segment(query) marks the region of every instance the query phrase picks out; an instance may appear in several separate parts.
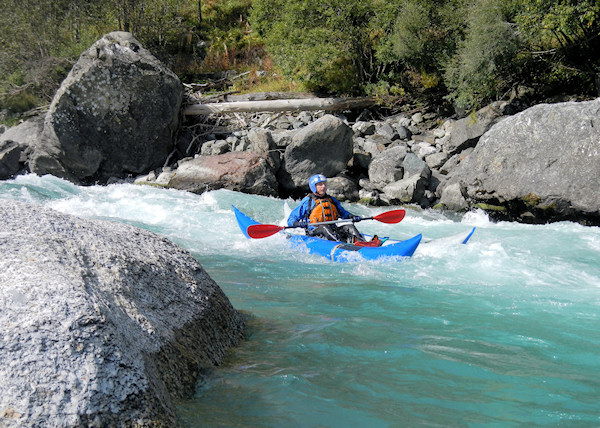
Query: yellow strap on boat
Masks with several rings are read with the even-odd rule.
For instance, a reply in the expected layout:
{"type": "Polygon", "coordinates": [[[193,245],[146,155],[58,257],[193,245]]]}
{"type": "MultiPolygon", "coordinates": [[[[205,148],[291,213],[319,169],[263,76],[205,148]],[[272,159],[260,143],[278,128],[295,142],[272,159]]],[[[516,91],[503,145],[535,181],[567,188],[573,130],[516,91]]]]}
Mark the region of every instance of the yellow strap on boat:
{"type": "Polygon", "coordinates": [[[339,244],[332,248],[332,249],[330,253],[331,259],[331,261],[336,261],[334,260],[334,256],[336,249],[337,249],[342,245],[344,244],[339,244]]]}

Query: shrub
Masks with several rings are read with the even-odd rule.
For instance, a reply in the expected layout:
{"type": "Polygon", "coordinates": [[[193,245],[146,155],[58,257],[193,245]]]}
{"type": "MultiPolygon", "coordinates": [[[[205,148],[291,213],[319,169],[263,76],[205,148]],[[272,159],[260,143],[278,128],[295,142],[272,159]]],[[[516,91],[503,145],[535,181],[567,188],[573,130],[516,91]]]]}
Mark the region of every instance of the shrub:
{"type": "Polygon", "coordinates": [[[372,14],[371,3],[358,0],[254,0],[251,18],[252,27],[264,38],[267,49],[287,78],[296,80],[309,89],[318,92],[344,94],[353,94],[358,93],[369,72],[365,59],[371,51],[367,28],[372,14]]]}
{"type": "Polygon", "coordinates": [[[495,99],[501,96],[512,83],[511,74],[517,67],[513,60],[516,56],[519,43],[514,27],[507,22],[502,0],[481,0],[473,6],[469,15],[467,31],[465,39],[459,44],[457,53],[448,60],[446,64],[444,77],[445,83],[450,91],[448,97],[460,109],[467,109],[479,107],[482,102],[495,99]]]}
{"type": "Polygon", "coordinates": [[[14,114],[23,113],[33,109],[38,106],[39,101],[36,96],[29,91],[22,91],[24,92],[14,93],[5,96],[3,100],[0,103],[0,109],[7,110],[9,114],[14,114]]]}

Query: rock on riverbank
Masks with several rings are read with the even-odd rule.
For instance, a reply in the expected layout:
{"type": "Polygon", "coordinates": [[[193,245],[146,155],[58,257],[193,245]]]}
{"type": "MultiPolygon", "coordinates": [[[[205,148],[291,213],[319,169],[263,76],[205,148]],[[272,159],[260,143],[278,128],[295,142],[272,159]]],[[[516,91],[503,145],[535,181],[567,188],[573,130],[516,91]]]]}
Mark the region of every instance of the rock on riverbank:
{"type": "Polygon", "coordinates": [[[481,204],[494,207],[497,217],[528,222],[578,219],[581,223],[600,224],[600,193],[597,188],[600,181],[600,98],[592,101],[552,104],[541,104],[504,119],[484,134],[471,154],[454,170],[442,192],[442,201],[456,209],[481,204]]]}
{"type": "Polygon", "coordinates": [[[163,165],[166,158],[172,150],[173,135],[176,131],[183,94],[183,87],[178,77],[141,45],[129,32],[113,32],[104,36],[83,53],[57,92],[45,118],[43,132],[29,160],[29,169],[36,174],[51,174],[77,182],[105,181],[109,178],[126,174],[139,174],[163,165]]]}
{"type": "Polygon", "coordinates": [[[172,399],[191,395],[202,370],[219,364],[228,348],[238,343],[243,334],[243,321],[218,286],[191,255],[167,240],[149,232],[124,224],[81,219],[36,206],[5,200],[0,206],[0,305],[0,386],[0,426],[175,426],[176,422],[172,399]]]}

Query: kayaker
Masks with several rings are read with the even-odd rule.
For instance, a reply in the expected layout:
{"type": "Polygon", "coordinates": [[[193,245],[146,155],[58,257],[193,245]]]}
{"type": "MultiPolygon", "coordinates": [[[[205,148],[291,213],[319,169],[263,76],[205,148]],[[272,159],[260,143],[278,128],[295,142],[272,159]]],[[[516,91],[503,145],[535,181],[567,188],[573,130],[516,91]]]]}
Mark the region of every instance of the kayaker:
{"type": "Polygon", "coordinates": [[[339,241],[345,241],[351,243],[358,241],[365,241],[365,239],[353,223],[338,226],[334,224],[312,226],[309,224],[327,221],[332,221],[340,219],[350,219],[354,222],[361,221],[361,217],[355,216],[343,208],[339,201],[335,198],[327,194],[327,180],[325,176],[321,174],[317,174],[310,177],[309,182],[309,187],[312,193],[302,199],[301,203],[290,214],[288,221],[288,226],[300,227],[304,227],[308,235],[315,236],[330,240],[339,241]]]}

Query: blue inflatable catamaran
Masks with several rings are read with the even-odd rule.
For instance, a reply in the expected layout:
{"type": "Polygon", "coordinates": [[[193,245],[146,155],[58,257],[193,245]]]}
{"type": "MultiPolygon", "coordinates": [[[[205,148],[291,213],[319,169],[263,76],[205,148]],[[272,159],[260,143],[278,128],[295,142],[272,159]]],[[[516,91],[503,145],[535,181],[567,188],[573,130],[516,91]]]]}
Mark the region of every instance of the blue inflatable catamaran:
{"type": "MultiPolygon", "coordinates": [[[[373,260],[389,257],[410,257],[414,254],[422,239],[421,233],[404,241],[388,239],[383,242],[381,246],[365,246],[330,240],[305,235],[286,233],[286,237],[291,241],[293,247],[307,249],[310,253],[320,255],[336,262],[343,262],[356,259],[357,253],[362,259],[373,260]]],[[[263,225],[240,211],[234,206],[234,212],[239,226],[243,234],[248,238],[263,238],[288,228],[274,225],[263,225]]],[[[370,218],[387,223],[397,223],[404,217],[404,210],[397,210],[392,213],[402,212],[401,217],[384,214],[370,218]]],[[[473,234],[475,227],[463,238],[462,243],[466,243],[473,234]]]]}

